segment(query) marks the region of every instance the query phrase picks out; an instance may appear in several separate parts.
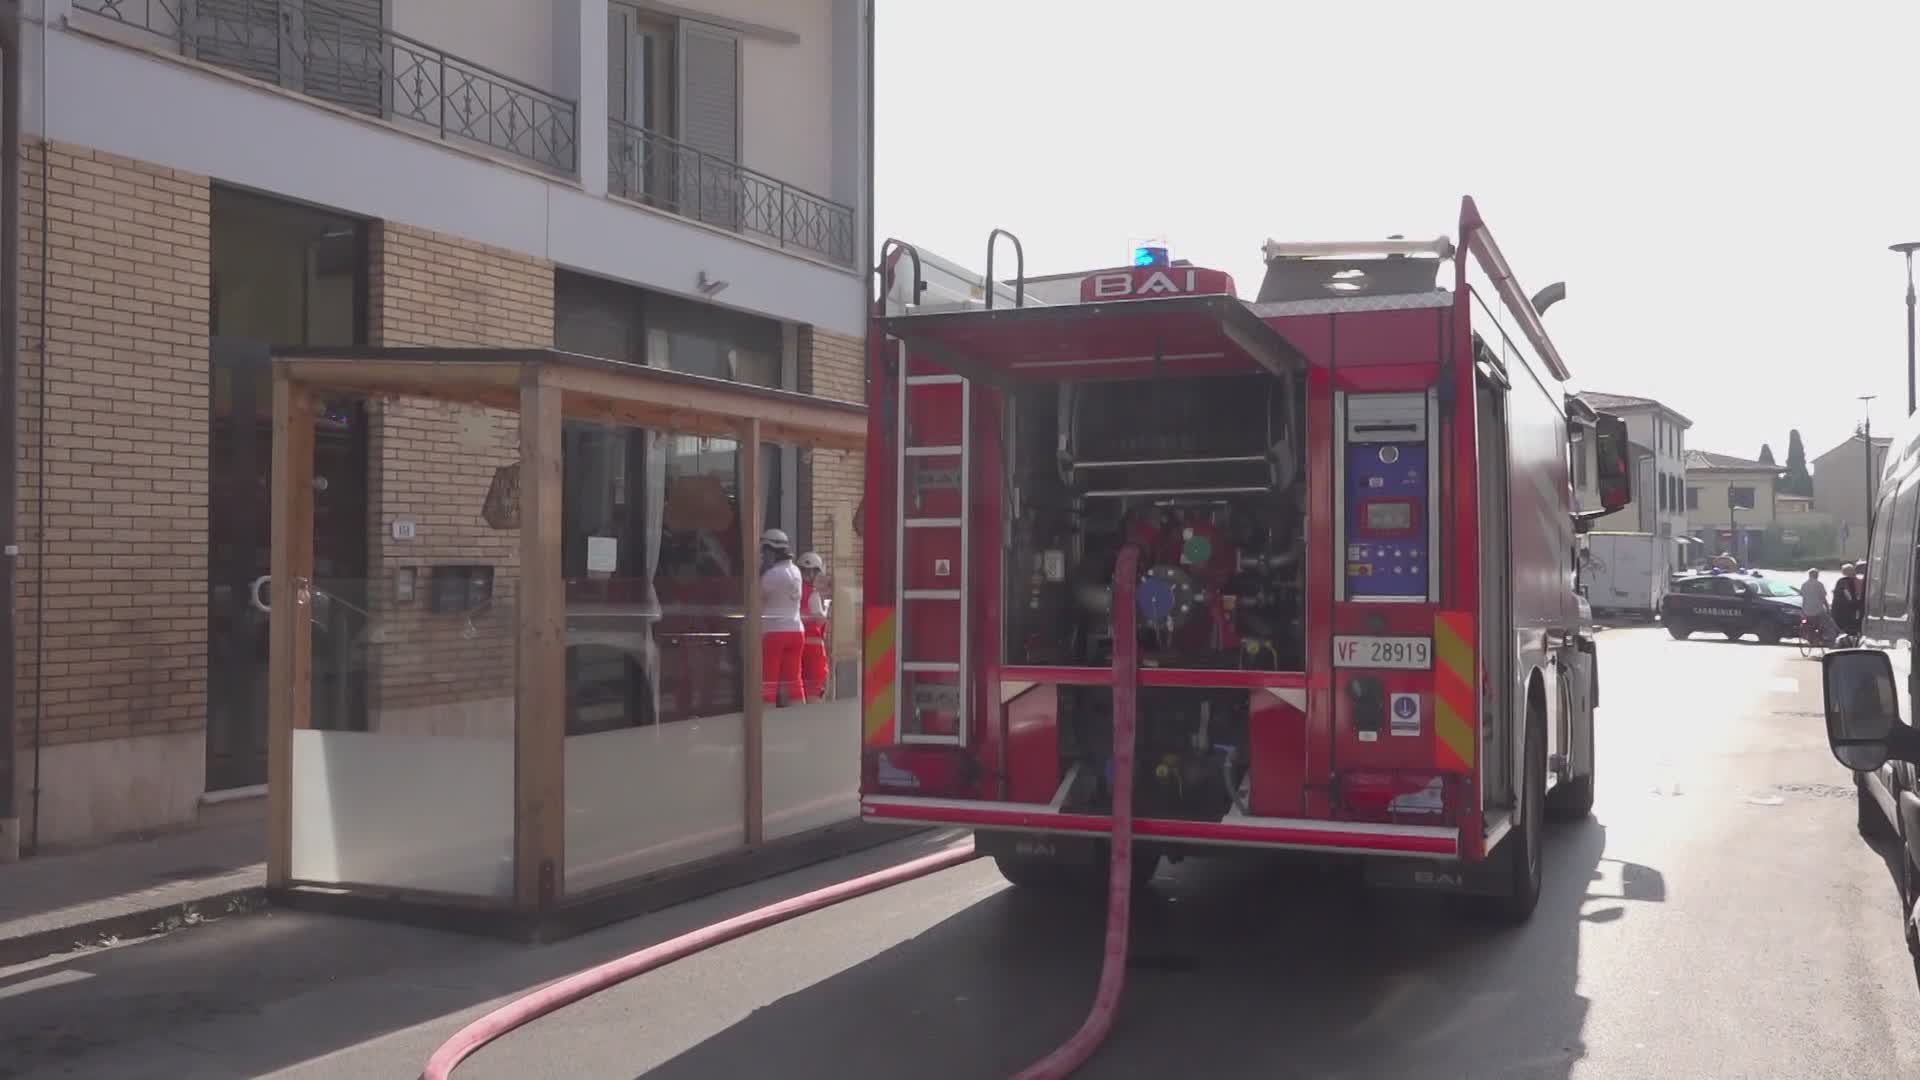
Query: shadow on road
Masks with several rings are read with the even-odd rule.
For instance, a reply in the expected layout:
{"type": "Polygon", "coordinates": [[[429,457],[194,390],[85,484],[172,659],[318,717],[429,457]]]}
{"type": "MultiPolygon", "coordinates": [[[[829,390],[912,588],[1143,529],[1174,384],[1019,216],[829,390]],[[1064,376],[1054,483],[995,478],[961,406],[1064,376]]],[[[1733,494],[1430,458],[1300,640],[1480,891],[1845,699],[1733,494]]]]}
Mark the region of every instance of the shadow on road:
{"type": "MultiPolygon", "coordinates": [[[[1633,903],[1665,900],[1665,879],[1652,868],[1604,860],[1605,828],[1591,821],[1557,828],[1547,850],[1549,878],[1534,919],[1523,929],[1502,931],[1477,922],[1444,898],[1368,892],[1277,863],[1191,861],[1162,873],[1136,907],[1129,981],[1114,1035],[1085,1072],[1088,1076],[1331,1077],[1389,1076],[1565,1077],[1582,1054],[1587,1002],[1577,991],[1582,926],[1628,918],[1633,903]]],[[[1098,906],[1007,889],[859,966],[786,997],[643,1077],[648,1080],[725,1076],[977,1078],[1008,1075],[1057,1045],[1080,1024],[1098,975],[1104,914],[1098,906]]]]}
{"type": "Polygon", "coordinates": [[[398,1033],[421,1044],[408,1069],[417,1070],[431,1049],[466,1021],[460,1014],[481,1005],[777,900],[930,853],[957,838],[937,830],[547,946],[527,946],[394,924],[271,910],[117,948],[62,955],[0,973],[0,1080],[44,1070],[58,1075],[262,1076],[398,1033]],[[157,1048],[163,1053],[200,1053],[189,1070],[140,1056],[157,1048]]]}

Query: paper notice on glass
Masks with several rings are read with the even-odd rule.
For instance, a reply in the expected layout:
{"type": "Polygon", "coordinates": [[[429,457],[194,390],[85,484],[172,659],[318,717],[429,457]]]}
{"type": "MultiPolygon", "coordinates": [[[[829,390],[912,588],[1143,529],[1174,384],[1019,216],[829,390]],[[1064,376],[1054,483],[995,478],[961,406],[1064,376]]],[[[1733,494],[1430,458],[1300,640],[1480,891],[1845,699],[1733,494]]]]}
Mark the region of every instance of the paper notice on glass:
{"type": "Polygon", "coordinates": [[[587,570],[590,575],[601,576],[611,575],[617,570],[619,545],[617,537],[596,537],[587,537],[587,570]]]}

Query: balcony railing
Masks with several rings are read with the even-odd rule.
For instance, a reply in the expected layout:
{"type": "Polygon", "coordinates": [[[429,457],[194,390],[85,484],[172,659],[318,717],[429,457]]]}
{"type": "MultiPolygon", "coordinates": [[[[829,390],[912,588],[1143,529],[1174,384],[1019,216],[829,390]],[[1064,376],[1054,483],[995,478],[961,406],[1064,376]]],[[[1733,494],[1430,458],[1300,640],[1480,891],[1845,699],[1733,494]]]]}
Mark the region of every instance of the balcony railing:
{"type": "Polygon", "coordinates": [[[442,140],[468,143],[516,156],[547,170],[572,175],[577,169],[577,104],[407,36],[351,17],[315,0],[73,0],[75,9],[173,42],[182,54],[369,115],[431,130],[442,140]]]}
{"type": "Polygon", "coordinates": [[[658,133],[615,120],[609,120],[609,192],[707,224],[758,237],[780,247],[808,252],[845,267],[854,264],[854,217],[852,209],[658,133]]]}

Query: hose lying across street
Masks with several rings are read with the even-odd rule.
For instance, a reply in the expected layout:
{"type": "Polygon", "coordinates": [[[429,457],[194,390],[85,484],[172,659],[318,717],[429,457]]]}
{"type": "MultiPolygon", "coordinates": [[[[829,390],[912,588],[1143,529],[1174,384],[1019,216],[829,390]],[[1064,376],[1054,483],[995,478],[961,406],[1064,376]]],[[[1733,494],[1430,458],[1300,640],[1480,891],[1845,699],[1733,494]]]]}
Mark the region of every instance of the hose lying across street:
{"type": "MultiPolygon", "coordinates": [[[[461,1063],[487,1044],[545,1015],[690,955],[805,914],[963,864],[978,855],[971,842],[950,849],[762,907],[576,973],[515,1000],[471,1022],[433,1052],[423,1069],[422,1080],[446,1080],[461,1063]]],[[[1128,943],[1132,872],[1132,799],[1138,650],[1135,605],[1138,551],[1128,546],[1120,553],[1114,579],[1113,820],[1108,875],[1108,914],[1102,971],[1091,1010],[1079,1030],[1062,1045],[1017,1075],[1015,1080],[1063,1080],[1085,1063],[1110,1031],[1123,991],[1128,943]]]]}
{"type": "Polygon", "coordinates": [[[765,906],[579,972],[508,1003],[467,1025],[432,1053],[422,1074],[423,1080],[446,1080],[458,1065],[488,1043],[532,1021],[633,978],[712,947],[828,906],[956,866],[976,857],[971,841],[944,851],[765,906]]]}

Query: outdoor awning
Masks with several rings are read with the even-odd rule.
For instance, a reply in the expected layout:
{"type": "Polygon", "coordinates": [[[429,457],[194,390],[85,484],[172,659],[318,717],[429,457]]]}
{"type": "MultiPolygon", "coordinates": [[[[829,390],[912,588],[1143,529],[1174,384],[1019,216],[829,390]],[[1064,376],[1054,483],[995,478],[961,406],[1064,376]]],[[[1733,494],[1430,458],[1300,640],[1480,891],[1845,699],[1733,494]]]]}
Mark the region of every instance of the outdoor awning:
{"type": "Polygon", "coordinates": [[[276,348],[273,358],[296,382],[320,390],[359,396],[395,395],[484,405],[510,410],[518,407],[522,385],[535,378],[561,391],[563,413],[570,418],[711,436],[738,437],[746,424],[757,420],[762,440],[815,449],[861,450],[867,437],[864,405],[550,349],[400,347],[276,348]]]}
{"type": "Polygon", "coordinates": [[[991,384],[1036,381],[1147,378],[1157,369],[1186,375],[1255,373],[1290,374],[1304,369],[1303,355],[1234,296],[1208,295],[1094,303],[910,314],[885,319],[886,333],[905,342],[915,355],[940,369],[991,384]]]}

